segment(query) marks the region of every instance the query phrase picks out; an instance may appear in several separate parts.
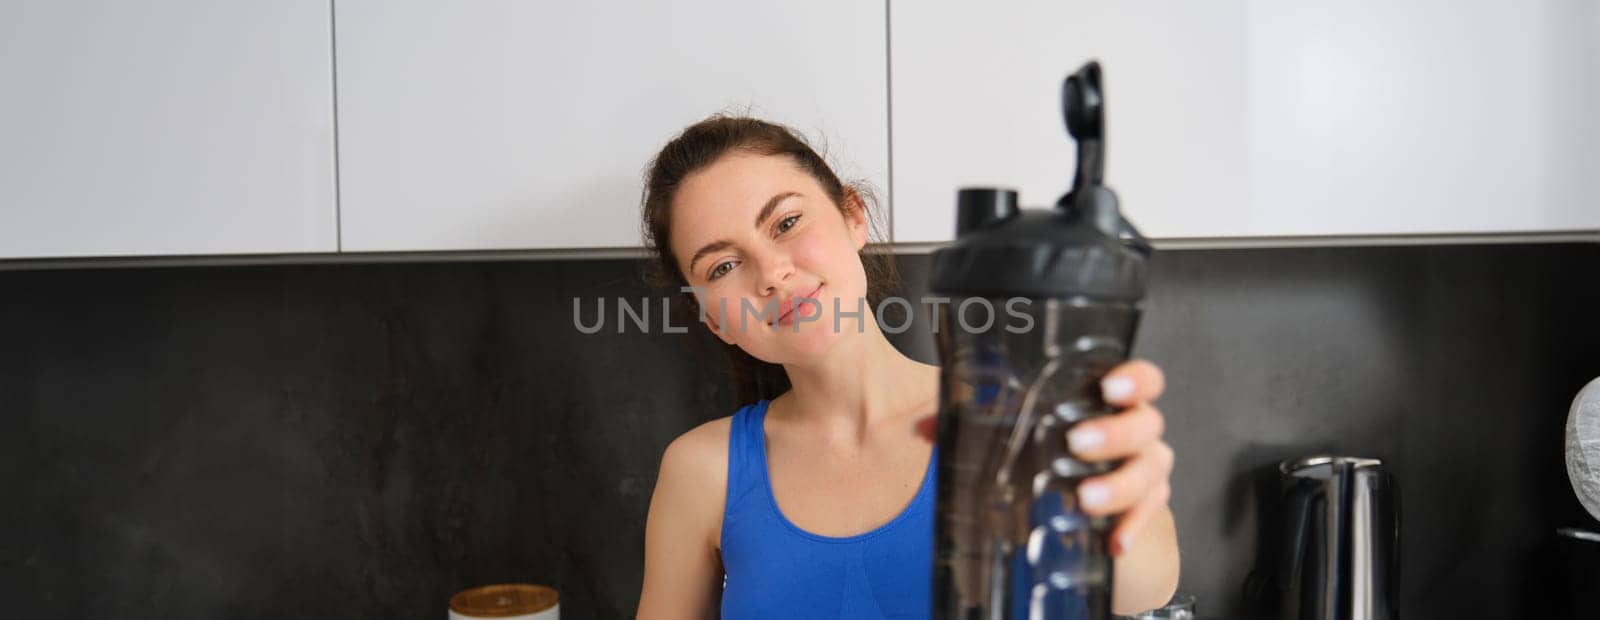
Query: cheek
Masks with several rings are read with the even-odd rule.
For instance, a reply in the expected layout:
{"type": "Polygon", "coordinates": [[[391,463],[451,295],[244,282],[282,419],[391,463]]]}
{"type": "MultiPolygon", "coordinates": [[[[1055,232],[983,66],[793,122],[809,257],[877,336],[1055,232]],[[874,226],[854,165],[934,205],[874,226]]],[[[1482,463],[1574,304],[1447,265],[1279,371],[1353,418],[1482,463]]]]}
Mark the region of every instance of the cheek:
{"type": "Polygon", "coordinates": [[[739,307],[739,297],[726,293],[723,286],[714,285],[706,288],[705,293],[701,296],[700,301],[703,313],[709,317],[717,320],[723,313],[732,316],[739,307]]]}
{"type": "Polygon", "coordinates": [[[865,273],[859,256],[853,246],[848,243],[848,239],[829,238],[823,239],[819,236],[808,240],[796,249],[797,260],[802,260],[807,267],[829,282],[837,293],[845,292],[846,288],[865,288],[865,273]]]}
{"type": "MultiPolygon", "coordinates": [[[[758,308],[762,307],[760,300],[738,292],[741,285],[737,282],[738,276],[730,274],[718,282],[706,287],[704,295],[700,299],[702,311],[707,318],[719,324],[728,326],[730,330],[738,330],[741,308],[748,305],[758,308]]],[[[735,339],[741,338],[742,334],[734,333],[735,339]]]]}
{"type": "Polygon", "coordinates": [[[831,235],[823,234],[819,231],[808,231],[806,235],[790,246],[793,258],[798,263],[815,268],[837,270],[843,259],[853,253],[847,246],[831,235]]]}

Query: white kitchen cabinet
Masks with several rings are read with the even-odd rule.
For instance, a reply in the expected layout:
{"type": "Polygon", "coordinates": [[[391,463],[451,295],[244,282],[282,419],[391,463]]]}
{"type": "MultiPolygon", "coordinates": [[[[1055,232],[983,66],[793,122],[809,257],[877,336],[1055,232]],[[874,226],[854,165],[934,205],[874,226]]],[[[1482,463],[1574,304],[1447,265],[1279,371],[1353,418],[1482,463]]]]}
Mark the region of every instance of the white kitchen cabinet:
{"type": "Polygon", "coordinates": [[[552,3],[511,0],[341,0],[336,3],[342,232],[344,251],[638,247],[638,213],[642,176],[649,157],[682,128],[717,111],[748,113],[790,124],[823,144],[843,177],[866,178],[887,194],[887,84],[885,4],[842,0],[804,3],[697,0],[689,2],[552,3]]]}
{"type": "Polygon", "coordinates": [[[0,74],[5,94],[0,100],[0,258],[323,252],[337,251],[332,98],[331,14],[327,0],[218,3],[201,0],[153,0],[149,2],[14,0],[0,3],[0,74]]]}
{"type": "Polygon", "coordinates": [[[1104,65],[1107,106],[1107,181],[1123,199],[1124,211],[1150,236],[1160,239],[1600,230],[1600,30],[1600,4],[1589,2],[1316,1],[1236,0],[1213,2],[1092,0],[1083,2],[891,2],[894,239],[901,242],[948,240],[953,234],[955,189],[969,184],[1017,187],[1028,206],[1051,204],[1069,185],[1075,156],[1058,112],[1061,79],[1094,57],[1104,65]]]}

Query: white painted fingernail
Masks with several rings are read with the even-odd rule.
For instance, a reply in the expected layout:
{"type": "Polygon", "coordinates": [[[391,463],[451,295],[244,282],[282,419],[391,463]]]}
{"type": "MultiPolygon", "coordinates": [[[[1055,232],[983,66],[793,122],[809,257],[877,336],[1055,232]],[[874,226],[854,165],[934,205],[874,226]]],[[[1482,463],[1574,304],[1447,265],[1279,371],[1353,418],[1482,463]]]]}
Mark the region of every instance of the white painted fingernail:
{"type": "Polygon", "coordinates": [[[1124,376],[1106,378],[1102,382],[1103,398],[1109,401],[1119,401],[1131,396],[1134,392],[1135,387],[1132,379],[1124,376]]]}
{"type": "Polygon", "coordinates": [[[1130,550],[1133,540],[1132,535],[1124,533],[1118,536],[1119,549],[1121,553],[1126,553],[1130,550]]]}
{"type": "Polygon", "coordinates": [[[1080,503],[1087,507],[1097,507],[1105,504],[1110,498],[1110,489],[1102,484],[1091,483],[1082,485],[1079,489],[1079,497],[1080,503]]]}
{"type": "Polygon", "coordinates": [[[1080,427],[1069,432],[1067,438],[1070,451],[1081,454],[1095,449],[1105,444],[1105,434],[1099,430],[1091,427],[1080,427]]]}

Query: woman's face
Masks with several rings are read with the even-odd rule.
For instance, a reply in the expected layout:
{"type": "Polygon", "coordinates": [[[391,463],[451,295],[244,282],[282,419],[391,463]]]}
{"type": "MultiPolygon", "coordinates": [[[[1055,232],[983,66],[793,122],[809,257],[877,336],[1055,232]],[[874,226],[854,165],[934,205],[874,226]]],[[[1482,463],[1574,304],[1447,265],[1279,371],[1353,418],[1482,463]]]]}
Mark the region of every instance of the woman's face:
{"type": "Polygon", "coordinates": [[[840,317],[835,308],[850,315],[866,308],[866,275],[858,253],[868,239],[865,213],[859,204],[850,204],[848,217],[827,195],[819,183],[784,156],[765,156],[734,151],[683,181],[671,206],[671,246],[678,264],[701,304],[704,323],[724,341],[738,346],[757,359],[781,364],[818,358],[845,332],[858,332],[871,313],[840,317]]]}

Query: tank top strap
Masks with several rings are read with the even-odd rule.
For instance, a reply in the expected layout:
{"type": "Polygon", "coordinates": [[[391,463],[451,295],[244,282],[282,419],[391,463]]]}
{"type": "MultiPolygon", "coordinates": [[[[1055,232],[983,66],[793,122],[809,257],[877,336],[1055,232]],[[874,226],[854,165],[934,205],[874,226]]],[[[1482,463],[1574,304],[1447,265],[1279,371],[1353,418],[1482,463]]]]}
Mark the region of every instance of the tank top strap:
{"type": "Polygon", "coordinates": [[[750,496],[751,492],[765,488],[767,472],[764,463],[764,419],[769,401],[763,400],[742,407],[734,414],[730,430],[728,480],[725,513],[734,512],[743,500],[750,496]]]}

